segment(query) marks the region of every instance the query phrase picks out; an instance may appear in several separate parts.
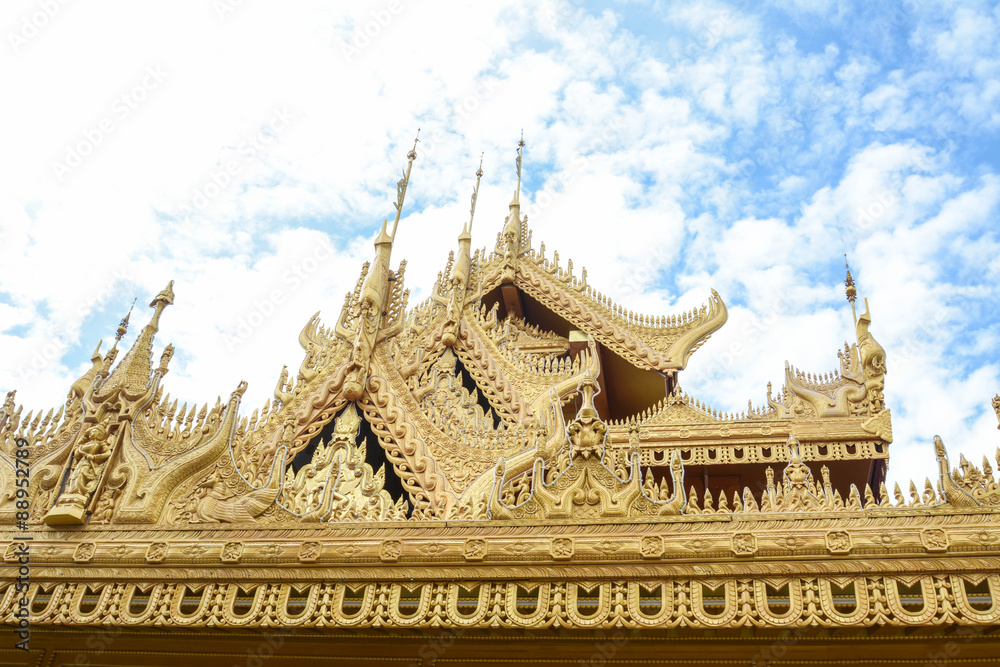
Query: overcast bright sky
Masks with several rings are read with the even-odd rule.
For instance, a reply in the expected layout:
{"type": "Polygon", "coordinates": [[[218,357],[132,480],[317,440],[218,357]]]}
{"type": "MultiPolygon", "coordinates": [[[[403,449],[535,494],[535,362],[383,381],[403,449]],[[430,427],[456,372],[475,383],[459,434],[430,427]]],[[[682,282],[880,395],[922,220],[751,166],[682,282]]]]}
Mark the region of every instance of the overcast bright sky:
{"type": "Polygon", "coordinates": [[[890,481],[936,475],[931,438],[940,433],[957,464],[959,451],[977,463],[1000,443],[990,399],[998,390],[998,279],[1000,272],[1000,10],[988,2],[785,2],[487,2],[447,3],[401,0],[344,3],[205,0],[176,2],[5,0],[0,9],[0,91],[0,391],[18,389],[17,401],[35,409],[60,405],[101,338],[107,351],[119,320],[137,297],[126,348],[150,315],[147,303],[172,278],[177,300],[163,315],[156,346],[176,345],[166,389],[182,400],[212,403],[247,379],[246,413],[270,396],[283,363],[295,370],[302,357],[296,334],[317,309],[328,324],[337,316],[383,218],[391,216],[396,180],[418,127],[421,138],[393,260],[407,259],[411,304],[424,297],[462,228],[480,154],[485,153],[473,245],[492,246],[514,188],[514,147],[523,127],[526,142],[524,201],[537,243],[588,269],[588,282],[632,310],[665,315],[703,303],[715,287],[730,306],[730,322],[695,355],[680,381],[686,389],[722,411],[762,403],[768,380],[781,387],[786,359],[803,370],[828,373],[837,366],[836,351],[856,336],[843,290],[844,252],[873,315],[872,331],[887,351],[886,403],[894,420],[890,481]]]}

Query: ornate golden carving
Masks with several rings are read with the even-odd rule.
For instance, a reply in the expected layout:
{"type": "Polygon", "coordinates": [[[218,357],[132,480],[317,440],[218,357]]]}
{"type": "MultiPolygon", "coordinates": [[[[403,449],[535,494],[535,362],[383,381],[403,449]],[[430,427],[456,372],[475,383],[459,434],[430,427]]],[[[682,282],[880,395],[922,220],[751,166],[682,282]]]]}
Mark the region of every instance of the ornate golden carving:
{"type": "MultiPolygon", "coordinates": [[[[990,461],[951,468],[941,439],[934,440],[940,478],[889,492],[881,483],[893,430],[884,394],[885,352],[871,335],[869,308],[856,321],[856,345],[845,345],[833,374],[814,375],[786,365],[784,386],[763,405],[727,415],[680,391],[678,377],[692,355],[729,317],[726,305],[714,290],[707,305],[676,317],[648,317],[623,310],[554,258],[534,249],[517,190],[492,254],[471,249],[479,170],[468,222],[426,302],[407,310],[403,261],[394,272],[389,262],[415,153],[415,145],[397,192],[394,228],[384,224],[360,276],[332,327],[312,316],[298,335],[305,354],[296,371],[282,367],[272,397],[248,417],[238,415],[245,382],[212,408],[179,403],[162,389],[174,348],[166,345],[155,369],[152,356],[160,315],[175,298],[170,285],[153,299],[153,317],[117,365],[127,315],[108,354],[97,348],[59,410],[24,414],[11,391],[0,409],[0,483],[15,490],[14,451],[27,441],[32,473],[27,499],[5,490],[0,497],[0,526],[13,526],[26,511],[36,579],[29,590],[33,624],[214,627],[463,628],[848,628],[1000,624],[1000,533],[994,527],[1000,492],[990,461]],[[623,362],[667,385],[635,408],[594,400],[600,390],[629,393],[614,376],[623,362]],[[810,462],[872,460],[869,477],[835,491],[826,465],[813,474],[810,462]],[[714,465],[749,469],[768,465],[763,479],[733,493],[713,487],[714,465]],[[705,471],[697,488],[684,489],[684,465],[705,471]]],[[[1,533],[0,622],[12,622],[17,551],[11,534],[1,533]]]]}
{"type": "Polygon", "coordinates": [[[463,554],[466,560],[471,561],[481,561],[486,557],[488,548],[487,542],[482,539],[470,539],[465,542],[463,550],[463,554]]]}
{"type": "Polygon", "coordinates": [[[244,545],[240,542],[228,542],[223,545],[220,555],[220,560],[225,563],[238,563],[243,553],[244,545]]]}
{"type": "Polygon", "coordinates": [[[732,552],[738,556],[749,556],[755,554],[758,549],[757,538],[751,533],[737,533],[732,536],[732,552]]]}
{"type": "Polygon", "coordinates": [[[573,538],[554,538],[551,542],[549,551],[554,560],[568,560],[573,557],[575,550],[575,544],[573,538]]]}
{"type": "Polygon", "coordinates": [[[594,395],[598,388],[596,381],[589,376],[580,382],[579,390],[583,395],[582,407],[566,431],[569,441],[568,465],[562,468],[558,460],[546,473],[545,461],[536,459],[531,475],[532,485],[529,493],[504,494],[507,485],[505,461],[498,462],[494,475],[495,482],[489,505],[490,516],[495,519],[597,519],[613,517],[631,518],[676,515],[684,505],[683,470],[679,455],[675,455],[671,463],[673,494],[664,503],[646,496],[643,490],[638,457],[633,457],[628,478],[622,481],[603,461],[607,428],[594,407],[594,395]],[[516,505],[510,506],[504,495],[515,499],[516,505]]]}
{"type": "MultiPolygon", "coordinates": [[[[288,608],[292,584],[208,583],[192,592],[186,584],[156,583],[150,587],[145,611],[135,615],[130,608],[136,592],[134,586],[114,583],[68,584],[53,591],[43,609],[32,616],[34,625],[96,625],[104,618],[116,618],[126,626],[182,625],[189,627],[227,626],[372,627],[427,628],[435,627],[576,628],[791,628],[812,626],[826,628],[894,626],[990,625],[1000,621],[1000,604],[985,609],[966,591],[981,582],[994,600],[1000,598],[1000,575],[990,574],[901,577],[874,575],[784,577],[775,592],[758,579],[754,584],[723,576],[712,581],[674,577],[625,581],[616,578],[596,585],[571,580],[527,586],[493,581],[437,581],[414,584],[330,583],[308,585],[304,594],[305,616],[288,608]],[[278,604],[252,604],[249,613],[237,613],[236,602],[241,588],[256,601],[272,591],[278,604]],[[599,600],[596,610],[580,613],[579,597],[599,600]],[[400,603],[403,594],[418,604],[402,613],[400,603]],[[720,600],[722,609],[706,604],[706,590],[720,600]],[[83,601],[88,588],[97,604],[83,601]],[[521,612],[526,597],[534,611],[521,612]],[[835,598],[832,586],[848,593],[835,598]],[[181,601],[194,610],[181,613],[181,601]]],[[[28,594],[37,608],[41,590],[35,583],[28,594]]],[[[8,619],[14,607],[7,601],[0,613],[8,619]]]]}
{"type": "Polygon", "coordinates": [[[366,445],[363,439],[357,443],[361,420],[354,403],[350,403],[336,420],[333,434],[328,445],[320,441],[309,463],[301,467],[297,473],[288,468],[280,502],[281,506],[305,522],[330,521],[400,520],[406,517],[406,502],[402,499],[395,503],[384,489],[385,471],[382,467],[375,473],[366,461],[366,445]]]}
{"type": "Polygon", "coordinates": [[[299,549],[298,558],[300,562],[315,562],[319,558],[322,548],[321,543],[313,541],[308,542],[304,542],[299,549]]]}
{"type": "Polygon", "coordinates": [[[842,555],[850,553],[853,547],[853,542],[850,533],[843,531],[832,531],[826,534],[826,548],[831,554],[842,555]]]}
{"type": "Polygon", "coordinates": [[[145,560],[150,563],[160,563],[165,560],[169,546],[164,542],[156,542],[158,543],[153,543],[148,546],[145,555],[145,560]]]}
{"type": "Polygon", "coordinates": [[[398,540],[386,540],[381,545],[379,551],[379,558],[385,562],[394,562],[398,560],[402,553],[402,542],[398,540]]]}
{"type": "Polygon", "coordinates": [[[948,550],[949,542],[948,536],[945,530],[941,529],[930,529],[921,531],[921,541],[925,548],[930,552],[944,552],[948,550]]]}
{"type": "Polygon", "coordinates": [[[114,436],[109,436],[106,422],[94,425],[87,429],[77,447],[64,490],[56,500],[55,507],[49,511],[45,518],[46,522],[52,525],[67,523],[82,523],[86,511],[86,507],[97,488],[107,463],[113,452],[114,444],[114,436]]]}
{"type": "Polygon", "coordinates": [[[646,559],[657,559],[662,557],[664,552],[663,539],[658,536],[645,536],[640,541],[639,550],[642,557],[646,559]]]}
{"type": "Polygon", "coordinates": [[[86,562],[91,560],[94,555],[96,548],[96,544],[92,542],[83,542],[78,545],[74,551],[73,560],[76,562],[86,562]]]}

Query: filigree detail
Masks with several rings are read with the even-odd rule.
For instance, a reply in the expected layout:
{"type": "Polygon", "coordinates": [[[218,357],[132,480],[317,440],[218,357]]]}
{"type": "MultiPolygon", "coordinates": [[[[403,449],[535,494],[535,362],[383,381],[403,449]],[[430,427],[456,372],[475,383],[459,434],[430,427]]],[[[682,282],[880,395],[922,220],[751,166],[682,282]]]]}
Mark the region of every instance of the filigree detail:
{"type": "Polygon", "coordinates": [[[310,462],[294,472],[290,466],[285,473],[285,481],[279,504],[306,522],[376,521],[405,519],[407,506],[404,499],[395,502],[384,488],[386,471],[382,466],[376,473],[366,461],[367,447],[365,440],[358,437],[361,420],[353,403],[349,403],[335,422],[333,433],[328,444],[320,440],[314,451],[310,462]]]}
{"type": "Polygon", "coordinates": [[[488,549],[487,542],[482,539],[470,539],[465,542],[463,549],[463,555],[466,560],[471,561],[481,561],[486,557],[488,549]]]}
{"type": "Polygon", "coordinates": [[[551,541],[550,548],[550,553],[554,560],[568,560],[573,557],[575,550],[574,540],[571,538],[556,538],[551,541]]]}
{"type": "Polygon", "coordinates": [[[78,545],[74,551],[73,560],[76,562],[89,562],[94,556],[96,549],[96,544],[92,542],[83,542],[78,545]]]}
{"type": "Polygon", "coordinates": [[[757,538],[751,533],[737,533],[732,536],[732,552],[738,556],[750,556],[756,553],[758,549],[757,538]]]}
{"type": "Polygon", "coordinates": [[[851,535],[845,531],[831,531],[826,534],[826,548],[831,554],[842,555],[850,553],[853,547],[853,543],[851,535]]]}
{"type": "Polygon", "coordinates": [[[402,553],[402,542],[397,540],[387,540],[380,545],[379,554],[380,559],[385,562],[394,562],[398,560],[402,553]]]}
{"type": "Polygon", "coordinates": [[[683,491],[683,469],[678,452],[670,462],[674,492],[664,503],[647,497],[643,490],[638,455],[632,458],[630,475],[623,481],[604,463],[606,427],[594,407],[594,396],[599,386],[592,377],[586,376],[577,389],[583,394],[582,405],[575,419],[566,429],[569,446],[569,464],[549,481],[543,459],[536,459],[531,477],[533,485],[530,493],[515,506],[508,505],[503,496],[506,483],[504,461],[497,464],[494,476],[494,488],[490,502],[490,514],[495,519],[551,519],[556,518],[593,519],[613,517],[630,518],[675,515],[680,513],[685,501],[683,491]]]}
{"type": "Polygon", "coordinates": [[[808,545],[808,541],[798,536],[787,536],[774,540],[774,543],[781,548],[791,551],[795,551],[808,545]]]}
{"type": "Polygon", "coordinates": [[[145,555],[145,560],[150,563],[160,563],[165,560],[169,547],[167,543],[161,542],[153,543],[148,546],[145,555]]]}
{"type": "Polygon", "coordinates": [[[639,549],[641,556],[645,559],[657,559],[662,557],[664,552],[663,539],[658,536],[647,536],[640,539],[639,549]]]}
{"type": "Polygon", "coordinates": [[[302,543],[299,549],[298,556],[299,561],[304,563],[317,561],[322,549],[322,545],[318,542],[311,541],[302,543]]]}
{"type": "Polygon", "coordinates": [[[928,552],[947,552],[950,542],[947,532],[942,529],[929,529],[921,531],[921,542],[928,552]]]}
{"type": "Polygon", "coordinates": [[[179,551],[192,559],[195,559],[201,557],[209,551],[208,547],[198,544],[192,544],[179,551]]]}
{"type": "Polygon", "coordinates": [[[222,548],[220,555],[220,561],[227,563],[234,563],[239,562],[243,552],[244,546],[242,542],[227,542],[222,548]]]}
{"type": "MultiPolygon", "coordinates": [[[[467,609],[456,604],[465,583],[438,579],[417,583],[355,581],[307,584],[303,591],[305,612],[293,621],[297,627],[335,628],[515,628],[629,628],[638,630],[680,628],[716,631],[721,628],[771,627],[872,628],[958,625],[979,628],[1000,622],[1000,609],[974,604],[965,588],[984,584],[993,600],[1000,594],[1000,575],[990,573],[941,576],[899,576],[878,574],[848,577],[821,575],[783,577],[777,600],[763,579],[750,583],[734,577],[714,578],[667,577],[652,583],[615,578],[585,587],[573,580],[526,583],[489,580],[481,582],[479,610],[471,619],[467,609]],[[581,615],[576,608],[580,591],[589,589],[599,599],[617,601],[613,604],[598,604],[591,614],[581,615]],[[404,594],[412,600],[439,600],[438,604],[422,604],[406,615],[398,613],[400,599],[404,594]],[[853,605],[845,612],[842,598],[834,598],[834,587],[852,589],[853,605]],[[703,591],[710,585],[723,609],[722,615],[706,603],[703,591]],[[519,610],[525,594],[539,612],[526,617],[519,610]],[[904,600],[899,589],[917,584],[916,592],[904,600]],[[650,592],[659,602],[649,614],[650,592]],[[788,608],[781,616],[773,612],[777,604],[788,608]],[[354,603],[348,607],[342,604],[349,596],[354,603]]],[[[56,587],[49,604],[33,616],[32,625],[81,625],[96,621],[92,606],[83,594],[88,587],[100,604],[98,617],[128,619],[128,625],[143,627],[169,626],[183,623],[185,627],[270,628],[286,626],[293,622],[283,602],[266,604],[249,620],[234,612],[240,596],[249,595],[252,600],[273,593],[275,601],[288,599],[290,584],[220,582],[197,587],[194,610],[181,610],[177,604],[155,604],[139,617],[130,613],[131,595],[112,594],[120,584],[104,581],[56,587]]],[[[183,600],[189,592],[187,583],[152,583],[147,591],[151,601],[183,600]]],[[[10,624],[17,607],[8,604],[0,613],[0,621],[10,624]]],[[[0,594],[7,595],[14,583],[0,584],[0,594]]]]}

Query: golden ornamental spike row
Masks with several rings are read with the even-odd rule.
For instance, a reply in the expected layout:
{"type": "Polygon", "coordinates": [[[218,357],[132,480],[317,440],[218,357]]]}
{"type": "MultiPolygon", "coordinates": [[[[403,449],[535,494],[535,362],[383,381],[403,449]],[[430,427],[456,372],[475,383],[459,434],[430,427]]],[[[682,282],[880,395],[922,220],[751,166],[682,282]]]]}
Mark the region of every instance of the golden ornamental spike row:
{"type": "MultiPolygon", "coordinates": [[[[155,583],[143,586],[102,580],[63,582],[46,589],[33,583],[28,593],[35,625],[95,625],[252,628],[270,627],[407,628],[698,628],[840,628],[993,625],[1000,621],[1000,606],[985,601],[1000,599],[1000,576],[994,573],[902,575],[857,573],[845,575],[797,575],[764,580],[722,575],[709,579],[679,575],[630,579],[615,577],[594,582],[558,578],[531,582],[490,579],[452,580],[439,577],[414,583],[354,581],[306,584],[241,582],[155,583]]],[[[11,583],[1,587],[0,620],[12,623],[11,583]]],[[[241,551],[234,546],[231,557],[238,559],[241,551]]]]}

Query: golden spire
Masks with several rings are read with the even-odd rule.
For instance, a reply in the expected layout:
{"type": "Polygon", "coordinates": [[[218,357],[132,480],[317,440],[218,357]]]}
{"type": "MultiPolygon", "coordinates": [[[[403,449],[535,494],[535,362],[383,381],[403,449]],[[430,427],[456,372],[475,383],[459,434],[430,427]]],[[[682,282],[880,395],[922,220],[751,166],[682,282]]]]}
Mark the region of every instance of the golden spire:
{"type": "Polygon", "coordinates": [[[518,143],[517,157],[516,159],[517,181],[517,188],[515,194],[514,202],[519,204],[519,197],[521,181],[522,154],[525,144],[523,137],[523,128],[521,132],[521,137],[518,143]]]}
{"type": "Polygon", "coordinates": [[[130,316],[136,302],[136,298],[134,298],[133,303],[130,307],[130,309],[126,315],[122,319],[116,331],[116,338],[113,347],[116,347],[118,343],[126,333],[128,328],[130,316]]]}
{"type": "MultiPolygon", "coordinates": [[[[159,292],[149,305],[155,311],[148,324],[144,327],[126,355],[98,390],[98,394],[104,399],[112,395],[115,391],[120,390],[128,400],[135,400],[142,396],[150,386],[152,347],[154,336],[158,329],[158,322],[163,309],[174,303],[173,280],[171,280],[165,288],[159,292]]],[[[123,335],[124,324],[127,324],[127,317],[119,327],[118,331],[123,335]]]]}
{"type": "Polygon", "coordinates": [[[478,196],[478,192],[481,178],[483,174],[482,168],[483,154],[481,154],[481,159],[479,167],[476,172],[477,180],[471,199],[470,218],[468,225],[468,232],[471,233],[475,210],[478,196]]]}
{"type": "Polygon", "coordinates": [[[845,284],[846,298],[851,304],[854,321],[857,325],[857,317],[855,304],[857,293],[855,282],[850,271],[846,253],[845,254],[845,259],[846,275],[845,284]]]}
{"type": "Polygon", "coordinates": [[[397,199],[394,205],[396,209],[396,213],[391,236],[394,239],[398,224],[400,219],[402,207],[413,163],[416,157],[416,146],[419,141],[419,135],[420,129],[418,129],[413,147],[407,155],[408,160],[408,164],[402,179],[397,182],[397,199]]]}

